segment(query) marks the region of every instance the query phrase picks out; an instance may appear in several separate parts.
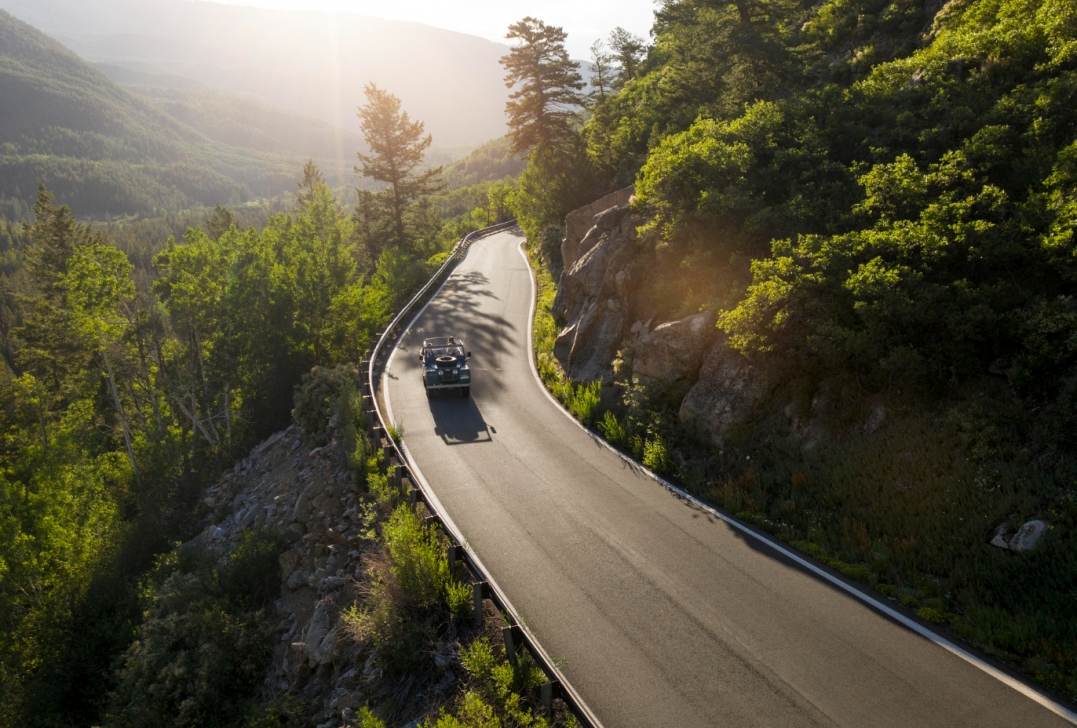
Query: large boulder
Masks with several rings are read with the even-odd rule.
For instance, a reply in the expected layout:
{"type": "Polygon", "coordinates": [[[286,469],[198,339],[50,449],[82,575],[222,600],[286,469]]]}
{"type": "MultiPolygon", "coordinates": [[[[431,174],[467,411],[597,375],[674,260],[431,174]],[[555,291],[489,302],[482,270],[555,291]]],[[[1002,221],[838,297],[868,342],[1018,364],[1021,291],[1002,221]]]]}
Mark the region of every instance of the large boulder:
{"type": "Polygon", "coordinates": [[[749,417],[766,392],[764,385],[745,357],[729,348],[724,340],[712,346],[700,371],[698,380],[682,401],[679,416],[683,425],[701,439],[719,447],[723,446],[731,428],[749,417]]]}
{"type": "Polygon", "coordinates": [[[554,353],[571,381],[578,383],[600,381],[605,384],[611,383],[613,378],[612,363],[624,337],[628,317],[624,306],[617,298],[608,298],[603,301],[588,305],[574,321],[561,332],[555,344],[554,353]]]}
{"type": "MultiPolygon", "coordinates": [[[[595,226],[602,214],[614,208],[627,208],[634,193],[634,187],[628,187],[610,194],[588,205],[573,211],[567,215],[565,223],[565,234],[561,248],[564,270],[570,269],[586,249],[581,243],[595,226]]],[[[608,224],[607,220],[602,224],[608,224]]]]}
{"type": "Polygon", "coordinates": [[[1012,537],[1007,537],[1007,524],[1003,523],[996,530],[990,542],[994,546],[1016,552],[1025,552],[1033,550],[1038,547],[1044,536],[1048,533],[1050,526],[1045,520],[1030,520],[1022,525],[1012,537]]]}
{"type": "Polygon", "coordinates": [[[602,294],[604,285],[609,288],[611,266],[616,266],[613,270],[613,276],[635,255],[635,228],[638,220],[628,214],[628,207],[612,208],[599,215],[601,222],[593,226],[579,243],[576,251],[579,256],[566,259],[566,265],[561,275],[553,307],[554,314],[563,320],[571,321],[579,315],[585,303],[595,301],[602,294]],[[627,248],[629,254],[624,256],[627,248]]]}
{"type": "Polygon", "coordinates": [[[633,375],[642,379],[681,380],[696,381],[703,363],[704,356],[719,336],[715,324],[715,315],[711,312],[703,312],[679,320],[659,325],[652,331],[642,333],[636,342],[633,363],[633,375]]]}
{"type": "Polygon", "coordinates": [[[635,234],[636,220],[624,209],[612,211],[608,219],[620,221],[615,229],[602,231],[597,240],[562,276],[555,313],[570,323],[560,333],[553,352],[570,379],[575,382],[602,381],[608,384],[612,379],[612,363],[625,335],[629,312],[624,292],[631,282],[634,263],[638,253],[635,234]]]}

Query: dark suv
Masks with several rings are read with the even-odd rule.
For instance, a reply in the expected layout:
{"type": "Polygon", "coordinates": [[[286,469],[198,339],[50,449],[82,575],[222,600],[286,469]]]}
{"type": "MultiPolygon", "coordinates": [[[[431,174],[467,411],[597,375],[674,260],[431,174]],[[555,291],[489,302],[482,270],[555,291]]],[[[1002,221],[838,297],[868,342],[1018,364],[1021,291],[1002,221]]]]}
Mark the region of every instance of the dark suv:
{"type": "Polygon", "coordinates": [[[470,397],[471,372],[466,361],[471,357],[471,353],[465,351],[462,341],[454,337],[424,339],[420,356],[423,366],[423,381],[428,397],[432,396],[433,391],[441,389],[459,389],[464,397],[470,397]]]}

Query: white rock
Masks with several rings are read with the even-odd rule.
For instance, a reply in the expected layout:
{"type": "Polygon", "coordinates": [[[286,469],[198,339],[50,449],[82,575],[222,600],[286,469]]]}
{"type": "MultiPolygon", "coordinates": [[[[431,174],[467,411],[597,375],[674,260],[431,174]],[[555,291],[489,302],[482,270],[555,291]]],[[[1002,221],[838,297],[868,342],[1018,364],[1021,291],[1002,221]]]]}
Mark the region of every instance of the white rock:
{"type": "Polygon", "coordinates": [[[994,546],[1003,549],[1008,550],[1010,547],[1006,537],[1006,524],[1004,523],[998,527],[989,543],[994,546]]]}
{"type": "Polygon", "coordinates": [[[1023,525],[1009,542],[1009,548],[1016,552],[1023,552],[1035,549],[1049,529],[1049,524],[1041,520],[1032,520],[1023,525]]]}
{"type": "Polygon", "coordinates": [[[319,602],[305,632],[304,639],[307,655],[311,659],[313,664],[317,664],[314,657],[329,631],[330,621],[327,604],[324,600],[319,602]]]}

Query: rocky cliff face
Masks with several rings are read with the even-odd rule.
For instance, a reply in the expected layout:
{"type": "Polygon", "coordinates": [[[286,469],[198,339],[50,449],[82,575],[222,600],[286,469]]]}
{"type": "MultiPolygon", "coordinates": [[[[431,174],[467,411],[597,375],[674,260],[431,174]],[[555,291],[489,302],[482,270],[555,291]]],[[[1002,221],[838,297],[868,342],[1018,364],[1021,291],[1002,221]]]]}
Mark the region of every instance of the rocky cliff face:
{"type": "Polygon", "coordinates": [[[680,407],[681,422],[703,440],[721,447],[731,428],[748,415],[766,391],[762,383],[753,377],[747,362],[721,341],[713,312],[701,312],[676,321],[655,323],[650,312],[641,309],[633,294],[647,275],[654,250],[636,234],[643,221],[630,210],[632,188],[627,188],[571,213],[566,220],[566,233],[562,246],[563,267],[554,304],[554,315],[565,324],[556,341],[554,354],[571,381],[578,383],[598,381],[608,386],[614,382],[613,362],[620,351],[632,351],[632,377],[641,384],[682,381],[691,386],[680,407]]]}

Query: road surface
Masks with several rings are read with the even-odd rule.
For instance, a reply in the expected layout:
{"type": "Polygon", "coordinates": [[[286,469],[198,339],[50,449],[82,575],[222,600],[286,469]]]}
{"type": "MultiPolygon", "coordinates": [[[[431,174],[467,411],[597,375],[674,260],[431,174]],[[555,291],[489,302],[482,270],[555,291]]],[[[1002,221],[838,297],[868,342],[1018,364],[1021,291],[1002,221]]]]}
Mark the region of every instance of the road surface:
{"type": "Polygon", "coordinates": [[[399,344],[385,380],[392,419],[404,427],[407,450],[444,507],[527,625],[606,728],[653,727],[844,726],[1039,727],[1071,725],[1068,721],[915,632],[891,620],[766,545],[673,494],[593,440],[548,400],[530,369],[528,339],[532,287],[518,232],[507,232],[479,240],[399,344]],[[471,398],[442,392],[429,401],[421,384],[419,354],[423,337],[460,336],[473,353],[471,398]]]}

